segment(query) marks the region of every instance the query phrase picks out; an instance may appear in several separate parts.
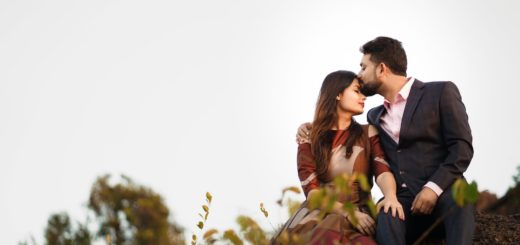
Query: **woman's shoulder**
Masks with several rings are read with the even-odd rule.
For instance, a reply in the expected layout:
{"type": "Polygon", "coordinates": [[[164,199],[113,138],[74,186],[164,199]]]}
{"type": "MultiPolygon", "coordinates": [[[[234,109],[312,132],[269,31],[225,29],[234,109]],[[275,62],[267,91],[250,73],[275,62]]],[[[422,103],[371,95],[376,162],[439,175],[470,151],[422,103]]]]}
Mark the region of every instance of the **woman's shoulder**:
{"type": "Polygon", "coordinates": [[[379,134],[378,130],[374,125],[370,124],[361,124],[362,129],[363,127],[363,131],[365,134],[369,134],[367,136],[370,138],[379,134]]]}

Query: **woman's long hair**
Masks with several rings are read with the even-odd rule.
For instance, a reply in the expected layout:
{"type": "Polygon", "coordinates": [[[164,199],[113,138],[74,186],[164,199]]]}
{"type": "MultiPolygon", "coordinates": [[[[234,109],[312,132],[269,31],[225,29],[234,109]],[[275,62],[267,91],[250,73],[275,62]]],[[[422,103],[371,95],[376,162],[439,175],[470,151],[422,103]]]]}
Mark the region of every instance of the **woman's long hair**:
{"type": "MultiPolygon", "coordinates": [[[[314,119],[310,136],[311,144],[311,148],[316,161],[316,166],[318,177],[321,181],[326,182],[330,178],[327,174],[332,148],[333,135],[329,132],[335,125],[338,119],[337,108],[338,100],[335,98],[344,91],[356,78],[356,74],[352,72],[340,70],[329,74],[324,80],[321,87],[319,96],[317,101],[314,119]]],[[[346,146],[346,157],[349,158],[352,154],[353,145],[362,134],[362,128],[353,118],[348,130],[350,134],[344,145],[346,146]]]]}

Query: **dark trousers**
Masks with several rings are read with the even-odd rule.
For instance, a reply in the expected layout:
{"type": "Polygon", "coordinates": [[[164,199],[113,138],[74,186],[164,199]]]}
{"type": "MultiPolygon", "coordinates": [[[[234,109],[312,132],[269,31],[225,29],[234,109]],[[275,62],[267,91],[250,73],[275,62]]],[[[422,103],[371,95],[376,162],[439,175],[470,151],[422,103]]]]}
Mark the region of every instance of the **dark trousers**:
{"type": "Polygon", "coordinates": [[[393,218],[391,212],[385,213],[382,211],[377,215],[376,238],[378,244],[387,245],[396,245],[413,244],[422,234],[427,229],[440,217],[445,213],[449,212],[439,228],[435,231],[437,235],[444,233],[445,237],[446,245],[457,245],[472,244],[472,242],[475,226],[474,205],[467,205],[461,208],[457,206],[452,197],[452,193],[450,188],[444,191],[439,198],[433,212],[429,215],[412,215],[410,209],[415,197],[405,188],[399,188],[397,195],[399,201],[403,207],[405,214],[405,221],[400,220],[398,217],[393,218]]]}

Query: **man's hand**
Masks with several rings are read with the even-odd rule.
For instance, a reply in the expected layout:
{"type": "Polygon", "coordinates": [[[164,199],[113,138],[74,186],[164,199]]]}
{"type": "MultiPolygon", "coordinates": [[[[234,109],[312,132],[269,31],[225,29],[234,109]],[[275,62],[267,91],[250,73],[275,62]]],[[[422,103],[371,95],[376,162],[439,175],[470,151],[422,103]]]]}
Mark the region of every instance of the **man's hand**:
{"type": "Polygon", "coordinates": [[[308,123],[303,123],[298,129],[296,137],[296,142],[299,144],[306,143],[310,143],[310,131],[312,127],[311,123],[310,123],[306,122],[308,123]]]}
{"type": "MultiPolygon", "coordinates": [[[[370,215],[367,214],[356,210],[355,212],[354,210],[354,214],[357,220],[356,229],[360,231],[362,234],[371,236],[375,234],[375,222],[370,215]]],[[[347,215],[347,218],[352,225],[352,218],[347,215]]]]}
{"type": "Polygon", "coordinates": [[[432,211],[435,206],[438,199],[438,197],[436,193],[431,189],[427,187],[423,187],[423,188],[416,196],[412,204],[411,210],[413,215],[414,214],[425,215],[431,214],[432,211]]]}
{"type": "Polygon", "coordinates": [[[384,197],[384,199],[378,203],[376,209],[378,212],[383,208],[384,213],[388,213],[388,211],[392,211],[392,217],[396,217],[396,214],[401,220],[405,220],[405,217],[403,208],[395,196],[393,197],[384,197]]]}

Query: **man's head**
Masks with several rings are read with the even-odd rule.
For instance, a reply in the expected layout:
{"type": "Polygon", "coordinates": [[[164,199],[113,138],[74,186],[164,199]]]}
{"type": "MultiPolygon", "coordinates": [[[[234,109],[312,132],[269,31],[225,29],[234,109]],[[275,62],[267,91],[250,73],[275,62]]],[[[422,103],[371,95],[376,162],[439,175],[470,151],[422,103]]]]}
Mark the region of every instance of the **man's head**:
{"type": "Polygon", "coordinates": [[[387,37],[378,37],[366,43],[359,50],[364,54],[360,63],[361,69],[358,74],[359,78],[364,81],[363,92],[368,96],[374,95],[378,91],[382,84],[389,75],[406,76],[407,64],[407,57],[400,41],[387,37]]]}

